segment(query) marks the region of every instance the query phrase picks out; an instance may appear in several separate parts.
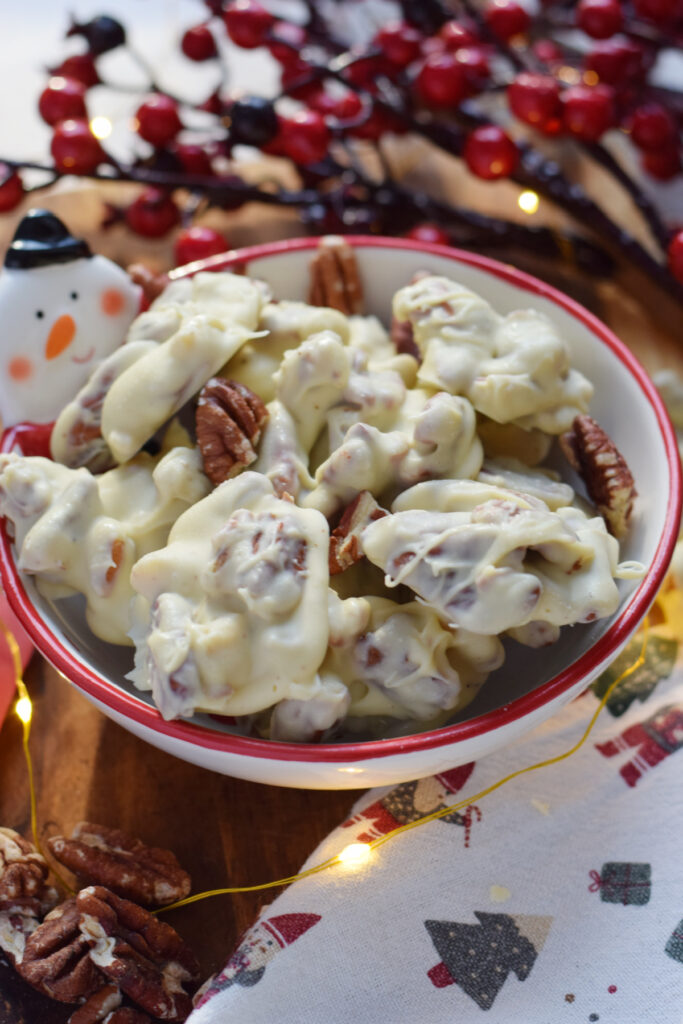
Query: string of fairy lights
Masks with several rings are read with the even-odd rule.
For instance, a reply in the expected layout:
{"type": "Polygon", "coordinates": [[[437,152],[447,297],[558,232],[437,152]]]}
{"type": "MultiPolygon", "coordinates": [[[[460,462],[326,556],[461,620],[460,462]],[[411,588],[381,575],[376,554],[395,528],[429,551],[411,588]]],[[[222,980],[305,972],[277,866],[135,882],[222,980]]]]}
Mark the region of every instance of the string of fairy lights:
{"type": "MultiPolygon", "coordinates": [[[[283,887],[337,867],[354,870],[370,865],[372,857],[378,848],[401,834],[466,808],[521,776],[562,762],[574,755],[586,742],[593,730],[600,714],[617,687],[644,664],[651,630],[649,616],[643,622],[640,631],[642,637],[639,652],[635,658],[608,686],[580,737],[570,748],[559,754],[528,765],[511,772],[479,792],[394,829],[368,843],[352,842],[339,852],[315,865],[290,876],[263,883],[219,888],[197,893],[163,908],[163,911],[179,908],[211,897],[252,892],[283,887]]],[[[33,713],[33,705],[24,681],[19,646],[13,634],[1,620],[0,626],[12,656],[17,694],[14,710],[22,725],[22,744],[27,770],[32,838],[37,851],[45,857],[40,841],[37,817],[37,799],[33,767],[29,743],[33,713]]],[[[73,893],[73,889],[59,874],[51,863],[53,873],[66,891],[73,893]]]]}

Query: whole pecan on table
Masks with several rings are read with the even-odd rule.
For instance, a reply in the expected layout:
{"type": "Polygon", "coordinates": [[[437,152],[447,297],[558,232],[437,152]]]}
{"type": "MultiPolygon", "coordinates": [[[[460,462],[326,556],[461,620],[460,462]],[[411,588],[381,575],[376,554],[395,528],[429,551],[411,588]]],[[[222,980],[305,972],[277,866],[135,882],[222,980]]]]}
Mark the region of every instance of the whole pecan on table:
{"type": "Polygon", "coordinates": [[[44,994],[58,1001],[68,1003],[82,1003],[108,983],[90,956],[90,944],[80,931],[81,911],[75,898],[71,898],[54,909],[27,939],[21,962],[16,964],[17,971],[28,983],[44,994]]]}
{"type": "Polygon", "coordinates": [[[76,896],[80,933],[90,948],[90,961],[130,999],[153,1017],[172,1022],[184,1021],[192,1009],[191,997],[182,985],[195,983],[199,974],[199,965],[193,953],[171,926],[152,915],[148,910],[117,896],[100,885],[81,890],[76,896]]]}
{"type": "Polygon", "coordinates": [[[252,463],[257,458],[256,447],[260,439],[263,427],[268,417],[268,412],[260,397],[244,385],[235,381],[214,377],[205,384],[200,393],[195,416],[197,442],[202,456],[205,473],[214,484],[218,485],[252,463]]]}
{"type": "Polygon", "coordinates": [[[346,508],[336,528],[331,532],[329,551],[329,571],[332,576],[341,573],[364,557],[360,539],[362,532],[369,523],[387,515],[387,511],[381,508],[369,491],[362,491],[346,508]]]}
{"type": "Polygon", "coordinates": [[[171,851],[147,846],[140,840],[129,835],[122,830],[81,821],[74,829],[71,837],[55,836],[47,840],[50,851],[57,861],[77,875],[79,879],[87,884],[95,883],[104,886],[118,895],[147,907],[160,907],[174,902],[188,895],[191,887],[191,879],[171,851]]]}
{"type": "Polygon", "coordinates": [[[589,496],[604,519],[611,533],[619,539],[627,533],[634,500],[637,494],[633,477],[626,461],[606,432],[589,415],[579,415],[574,419],[571,429],[559,438],[561,447],[569,462],[583,479],[589,496]]]}
{"type": "Polygon", "coordinates": [[[56,890],[46,885],[49,872],[48,864],[32,844],[10,828],[0,827],[0,912],[29,914],[39,918],[54,906],[57,900],[56,890]]]}
{"type": "Polygon", "coordinates": [[[358,314],[363,311],[363,290],[357,261],[352,248],[341,237],[329,236],[322,240],[310,263],[310,276],[309,303],[314,306],[331,307],[347,315],[358,314]]]}

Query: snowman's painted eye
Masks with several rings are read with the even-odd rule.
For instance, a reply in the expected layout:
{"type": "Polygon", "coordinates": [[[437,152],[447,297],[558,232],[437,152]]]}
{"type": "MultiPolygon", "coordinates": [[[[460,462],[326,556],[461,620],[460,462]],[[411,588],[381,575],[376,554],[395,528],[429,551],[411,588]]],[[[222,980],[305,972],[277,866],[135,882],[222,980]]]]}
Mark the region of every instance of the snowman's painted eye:
{"type": "Polygon", "coordinates": [[[78,292],[74,291],[70,293],[70,297],[72,300],[76,300],[80,297],[79,296],[78,292]]]}
{"type": "Polygon", "coordinates": [[[43,319],[44,317],[44,313],[42,310],[38,310],[35,315],[37,319],[43,319]]]}

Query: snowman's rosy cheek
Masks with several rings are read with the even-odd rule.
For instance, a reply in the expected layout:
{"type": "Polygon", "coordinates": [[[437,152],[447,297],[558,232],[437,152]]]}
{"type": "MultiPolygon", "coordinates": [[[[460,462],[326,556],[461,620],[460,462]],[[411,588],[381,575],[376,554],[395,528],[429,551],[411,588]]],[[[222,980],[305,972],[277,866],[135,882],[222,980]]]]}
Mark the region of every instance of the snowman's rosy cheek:
{"type": "Polygon", "coordinates": [[[125,304],[125,296],[120,290],[113,288],[104,290],[100,297],[100,304],[103,314],[114,317],[118,315],[123,311],[125,304]]]}
{"type": "Polygon", "coordinates": [[[8,374],[11,379],[17,381],[24,381],[29,379],[33,374],[34,370],[34,366],[31,360],[23,356],[17,356],[10,361],[7,367],[8,374]]]}

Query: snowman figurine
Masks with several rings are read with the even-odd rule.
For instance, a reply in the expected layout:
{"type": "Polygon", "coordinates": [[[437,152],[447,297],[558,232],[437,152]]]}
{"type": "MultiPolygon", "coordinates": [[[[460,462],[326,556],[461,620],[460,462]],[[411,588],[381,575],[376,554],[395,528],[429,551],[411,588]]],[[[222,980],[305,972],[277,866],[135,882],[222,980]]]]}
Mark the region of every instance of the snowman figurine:
{"type": "Polygon", "coordinates": [[[5,427],[27,421],[40,424],[51,423],[86,381],[95,365],[123,342],[129,325],[140,309],[141,289],[133,283],[124,270],[103,256],[93,255],[87,243],[71,236],[64,224],[52,212],[33,208],[21,221],[8,250],[0,277],[0,417],[5,427]]]}

